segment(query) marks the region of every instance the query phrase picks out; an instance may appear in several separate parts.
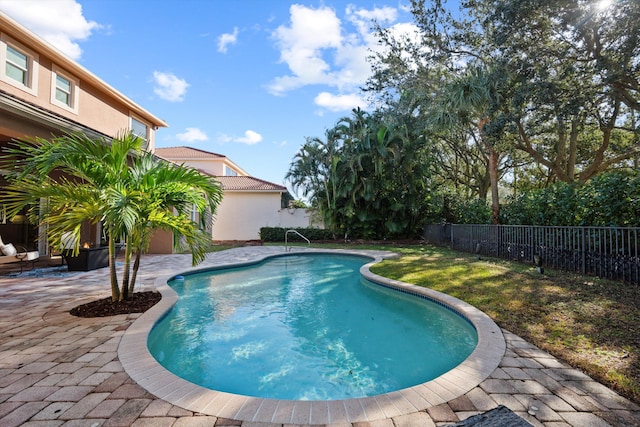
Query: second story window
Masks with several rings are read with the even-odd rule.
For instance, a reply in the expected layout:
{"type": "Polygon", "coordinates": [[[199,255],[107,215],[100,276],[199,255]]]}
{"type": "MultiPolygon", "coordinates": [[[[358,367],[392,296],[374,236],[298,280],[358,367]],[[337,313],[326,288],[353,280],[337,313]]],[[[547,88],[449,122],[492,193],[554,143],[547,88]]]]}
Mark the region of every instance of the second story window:
{"type": "Polygon", "coordinates": [[[73,104],[71,103],[72,89],[71,82],[65,78],[59,75],[56,76],[55,97],[56,99],[66,105],[70,106],[73,104]]]}
{"type": "Polygon", "coordinates": [[[24,54],[10,46],[7,46],[6,53],[6,59],[5,70],[6,76],[26,86],[29,84],[29,58],[24,54]]]}
{"type": "Polygon", "coordinates": [[[144,123],[138,120],[131,116],[131,131],[137,136],[144,140],[143,148],[147,148],[149,139],[149,127],[144,123]]]}
{"type": "Polygon", "coordinates": [[[51,103],[57,106],[74,113],[78,113],[78,81],[54,65],[52,70],[51,89],[51,103]]]}
{"type": "Polygon", "coordinates": [[[0,34],[0,80],[33,95],[37,95],[38,56],[31,51],[20,44],[14,41],[4,34],[0,34]]]}
{"type": "Polygon", "coordinates": [[[226,165],[224,167],[224,176],[238,176],[238,172],[226,165]]]}

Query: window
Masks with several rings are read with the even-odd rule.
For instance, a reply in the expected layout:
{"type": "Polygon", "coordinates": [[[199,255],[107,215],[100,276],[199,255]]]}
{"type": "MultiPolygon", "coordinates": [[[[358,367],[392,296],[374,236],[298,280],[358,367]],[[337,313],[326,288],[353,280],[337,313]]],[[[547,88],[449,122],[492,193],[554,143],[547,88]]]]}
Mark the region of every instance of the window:
{"type": "Polygon", "coordinates": [[[149,140],[150,136],[149,132],[149,128],[146,124],[139,120],[131,116],[131,130],[133,134],[139,137],[144,141],[143,145],[143,149],[149,149],[149,140]]]}
{"type": "Polygon", "coordinates": [[[37,95],[37,86],[38,58],[36,54],[11,39],[4,34],[0,34],[0,80],[20,89],[33,95],[37,95]]]}
{"type": "Polygon", "coordinates": [[[5,72],[8,77],[17,81],[26,86],[29,84],[29,62],[28,57],[10,46],[7,46],[7,55],[5,72]]]}
{"type": "Polygon", "coordinates": [[[224,167],[224,176],[237,176],[238,174],[237,172],[226,165],[224,167]]]}
{"type": "Polygon", "coordinates": [[[55,94],[55,98],[59,101],[71,107],[71,101],[72,89],[71,82],[63,77],[59,75],[56,76],[55,94]]]}
{"type": "Polygon", "coordinates": [[[51,89],[51,103],[66,110],[77,114],[78,110],[78,81],[62,71],[54,65],[52,70],[51,89]]]}

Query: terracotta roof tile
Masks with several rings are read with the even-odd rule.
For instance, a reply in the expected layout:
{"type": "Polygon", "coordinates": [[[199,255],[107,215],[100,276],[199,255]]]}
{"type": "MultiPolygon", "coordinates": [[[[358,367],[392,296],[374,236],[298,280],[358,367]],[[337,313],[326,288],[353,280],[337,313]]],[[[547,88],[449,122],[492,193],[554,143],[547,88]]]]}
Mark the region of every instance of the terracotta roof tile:
{"type": "Polygon", "coordinates": [[[224,190],[235,191],[280,191],[285,192],[287,191],[286,187],[250,176],[216,176],[215,178],[221,183],[224,190]]]}
{"type": "Polygon", "coordinates": [[[177,147],[155,148],[155,154],[159,157],[167,159],[196,159],[219,158],[225,158],[226,156],[219,154],[189,147],[183,146],[177,147]]]}
{"type": "MultiPolygon", "coordinates": [[[[270,191],[287,192],[286,187],[257,178],[249,176],[215,176],[202,169],[198,169],[200,172],[210,176],[214,176],[222,185],[223,189],[229,191],[270,191]]],[[[201,159],[226,158],[226,156],[219,154],[184,146],[176,147],[156,148],[155,152],[156,156],[175,163],[178,163],[186,159],[201,159]]]]}

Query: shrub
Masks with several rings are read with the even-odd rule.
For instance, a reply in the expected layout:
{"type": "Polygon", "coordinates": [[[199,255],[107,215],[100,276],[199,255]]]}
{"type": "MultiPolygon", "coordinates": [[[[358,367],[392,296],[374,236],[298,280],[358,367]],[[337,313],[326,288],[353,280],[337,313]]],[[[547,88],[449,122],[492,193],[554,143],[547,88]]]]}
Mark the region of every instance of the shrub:
{"type": "MultiPolygon", "coordinates": [[[[260,237],[263,242],[285,242],[285,234],[288,230],[293,229],[307,238],[312,241],[325,240],[333,240],[333,235],[329,230],[316,228],[294,228],[272,227],[262,227],[260,230],[260,237]]],[[[295,242],[305,241],[301,237],[294,233],[290,233],[287,237],[288,241],[295,242]]]]}
{"type": "Polygon", "coordinates": [[[467,199],[460,195],[450,192],[445,192],[433,195],[431,202],[433,207],[431,214],[427,216],[427,222],[434,223],[438,223],[443,222],[461,224],[491,224],[491,210],[487,200],[476,198],[467,199]]]}
{"type": "Polygon", "coordinates": [[[640,226],[640,174],[636,172],[614,171],[596,176],[584,185],[570,184],[560,182],[547,188],[521,193],[516,199],[512,199],[501,209],[501,220],[503,224],[521,225],[574,226],[640,226]]]}

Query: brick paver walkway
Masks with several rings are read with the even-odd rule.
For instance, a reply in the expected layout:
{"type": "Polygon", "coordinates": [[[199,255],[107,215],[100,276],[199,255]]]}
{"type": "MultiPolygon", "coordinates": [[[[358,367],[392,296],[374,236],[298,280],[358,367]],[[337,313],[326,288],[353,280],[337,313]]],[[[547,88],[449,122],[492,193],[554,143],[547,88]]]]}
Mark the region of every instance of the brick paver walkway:
{"type": "MultiPolygon", "coordinates": [[[[281,427],[281,424],[243,422],[192,413],[155,397],[133,382],[122,368],[117,356],[117,350],[122,334],[138,315],[121,315],[108,318],[84,319],[70,316],[67,310],[81,303],[109,295],[108,268],[91,272],[70,274],[65,277],[0,277],[0,427],[23,426],[137,426],[180,427],[195,426],[281,427]]],[[[503,330],[507,343],[507,351],[499,367],[481,384],[464,395],[424,411],[368,423],[355,423],[352,427],[403,427],[448,425],[503,404],[535,426],[557,427],[640,426],[640,408],[582,373],[569,367],[511,333],[503,330]]],[[[188,268],[191,257],[184,255],[150,255],[143,258],[140,288],[149,288],[157,275],[188,268]]],[[[283,252],[281,247],[248,247],[211,254],[204,265],[212,265],[233,260],[250,260],[258,253],[283,252]]]]}

